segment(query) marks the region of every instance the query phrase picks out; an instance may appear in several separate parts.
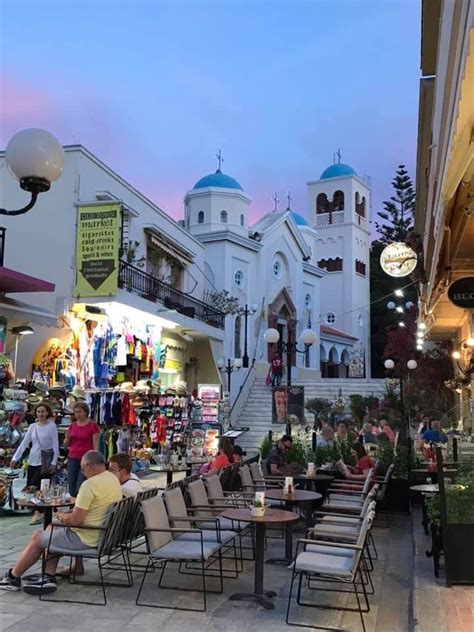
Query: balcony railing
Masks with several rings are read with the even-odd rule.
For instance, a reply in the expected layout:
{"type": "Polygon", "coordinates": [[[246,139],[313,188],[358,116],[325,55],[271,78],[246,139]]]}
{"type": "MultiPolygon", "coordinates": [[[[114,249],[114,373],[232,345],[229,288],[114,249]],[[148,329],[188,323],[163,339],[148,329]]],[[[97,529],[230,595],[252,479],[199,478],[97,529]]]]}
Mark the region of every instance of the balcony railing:
{"type": "Polygon", "coordinates": [[[344,222],[344,213],[343,209],[342,211],[337,211],[325,213],[317,214],[316,217],[316,228],[330,225],[335,224],[340,224],[344,222]]]}
{"type": "Polygon", "coordinates": [[[119,287],[127,290],[153,302],[159,301],[169,309],[173,309],[182,314],[192,318],[196,318],[207,324],[224,330],[225,314],[211,306],[174,288],[170,285],[137,268],[126,262],[120,260],[119,275],[119,287]]]}

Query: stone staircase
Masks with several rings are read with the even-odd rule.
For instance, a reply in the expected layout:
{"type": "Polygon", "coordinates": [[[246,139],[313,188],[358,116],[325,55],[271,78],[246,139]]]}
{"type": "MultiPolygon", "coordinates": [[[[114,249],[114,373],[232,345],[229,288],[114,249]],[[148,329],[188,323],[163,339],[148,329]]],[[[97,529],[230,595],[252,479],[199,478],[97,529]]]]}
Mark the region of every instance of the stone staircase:
{"type": "MultiPolygon", "coordinates": [[[[283,425],[272,424],[271,420],[272,412],[271,396],[272,388],[265,384],[265,377],[256,377],[235,425],[250,427],[249,431],[238,439],[238,443],[248,452],[252,453],[258,450],[261,439],[270,429],[279,432],[285,429],[283,425]]],[[[382,397],[384,390],[385,380],[339,379],[321,379],[314,381],[307,377],[293,379],[293,384],[305,387],[305,400],[317,397],[333,400],[338,396],[340,388],[344,398],[348,401],[349,395],[355,393],[365,396],[372,395],[382,397]]],[[[309,414],[308,419],[313,418],[309,414]]]]}

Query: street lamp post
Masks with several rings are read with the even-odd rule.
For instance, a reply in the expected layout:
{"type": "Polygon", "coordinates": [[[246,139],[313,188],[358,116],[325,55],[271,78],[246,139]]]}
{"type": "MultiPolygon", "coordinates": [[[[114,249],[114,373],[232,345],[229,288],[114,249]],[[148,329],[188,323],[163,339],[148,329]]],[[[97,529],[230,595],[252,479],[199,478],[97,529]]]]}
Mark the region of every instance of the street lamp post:
{"type": "Polygon", "coordinates": [[[243,365],[242,359],[238,358],[233,359],[229,358],[227,360],[223,359],[219,359],[217,364],[220,372],[227,374],[227,389],[230,396],[231,382],[231,375],[235,370],[239,370],[243,365]]]}
{"type": "Polygon", "coordinates": [[[258,309],[257,305],[253,305],[249,306],[245,303],[245,307],[238,307],[237,312],[240,316],[244,316],[244,352],[242,358],[242,365],[245,369],[249,367],[248,344],[248,315],[254,315],[258,309]]]}
{"type": "MultiPolygon", "coordinates": [[[[291,386],[292,370],[292,358],[294,353],[306,354],[310,346],[312,346],[315,342],[317,337],[315,332],[308,328],[302,331],[300,335],[299,342],[305,347],[302,349],[298,348],[297,342],[291,340],[291,331],[288,332],[288,342],[282,342],[282,352],[286,353],[287,363],[287,387],[291,386]]],[[[264,339],[267,344],[275,344],[279,342],[280,338],[280,334],[278,330],[273,328],[269,328],[264,333],[264,339]]],[[[291,434],[291,424],[287,423],[287,434],[291,434]]]]}
{"type": "MultiPolygon", "coordinates": [[[[407,433],[407,438],[411,437],[410,436],[410,431],[409,424],[407,424],[405,414],[404,391],[404,376],[405,378],[404,368],[401,362],[398,365],[399,378],[400,392],[400,398],[402,421],[403,426],[407,433]]],[[[387,359],[384,363],[385,369],[388,371],[393,371],[395,368],[395,362],[391,359],[387,359]]],[[[410,371],[417,369],[417,362],[413,359],[409,359],[406,364],[406,368],[410,371]]]]}

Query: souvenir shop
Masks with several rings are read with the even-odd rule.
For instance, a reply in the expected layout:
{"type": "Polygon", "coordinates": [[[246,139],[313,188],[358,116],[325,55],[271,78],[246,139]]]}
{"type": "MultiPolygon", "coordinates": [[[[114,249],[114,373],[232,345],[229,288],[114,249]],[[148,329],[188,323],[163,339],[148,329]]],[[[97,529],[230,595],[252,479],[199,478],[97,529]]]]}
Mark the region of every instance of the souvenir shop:
{"type": "MultiPolygon", "coordinates": [[[[229,412],[228,402],[220,403],[221,387],[217,380],[215,384],[194,383],[188,388],[186,373],[191,374],[189,343],[173,331],[176,326],[173,322],[116,303],[90,305],[75,304],[65,319],[67,326],[58,337],[48,339],[37,351],[33,359],[32,380],[17,382],[21,404],[4,400],[3,407],[15,409],[30,421],[34,406],[42,400],[49,401],[55,412],[60,433],[70,424],[73,405],[78,400],[85,400],[90,408],[90,415],[102,428],[100,448],[107,458],[118,452],[129,452],[146,466],[155,456],[173,453],[187,460],[200,460],[215,453],[219,435],[228,424],[229,412]]],[[[8,391],[9,398],[16,396],[14,389],[8,391]]]]}

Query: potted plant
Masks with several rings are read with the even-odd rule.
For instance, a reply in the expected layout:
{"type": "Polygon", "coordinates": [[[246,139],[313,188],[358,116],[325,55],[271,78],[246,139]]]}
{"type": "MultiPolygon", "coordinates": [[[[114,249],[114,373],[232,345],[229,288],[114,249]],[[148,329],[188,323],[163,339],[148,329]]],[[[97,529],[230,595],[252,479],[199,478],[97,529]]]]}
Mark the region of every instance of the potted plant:
{"type": "Polygon", "coordinates": [[[387,510],[393,512],[410,513],[410,496],[409,487],[421,481],[414,479],[411,470],[420,466],[420,460],[408,446],[404,445],[399,445],[394,460],[394,468],[392,477],[391,477],[387,493],[388,503],[387,510]]]}
{"type": "Polygon", "coordinates": [[[456,484],[445,486],[446,512],[446,525],[441,518],[440,503],[440,496],[437,495],[427,500],[427,512],[430,519],[435,525],[442,529],[443,546],[445,554],[446,580],[447,585],[462,583],[474,583],[474,548],[472,544],[474,540],[474,472],[470,471],[469,473],[459,476],[456,484]]]}
{"type": "Polygon", "coordinates": [[[250,512],[252,517],[263,517],[265,514],[265,506],[264,499],[260,496],[256,496],[253,501],[250,512]]]}
{"type": "Polygon", "coordinates": [[[331,409],[331,405],[330,401],[324,398],[315,397],[307,400],[305,404],[305,408],[309,412],[314,415],[314,422],[315,428],[319,422],[326,420],[329,413],[331,409]]]}

